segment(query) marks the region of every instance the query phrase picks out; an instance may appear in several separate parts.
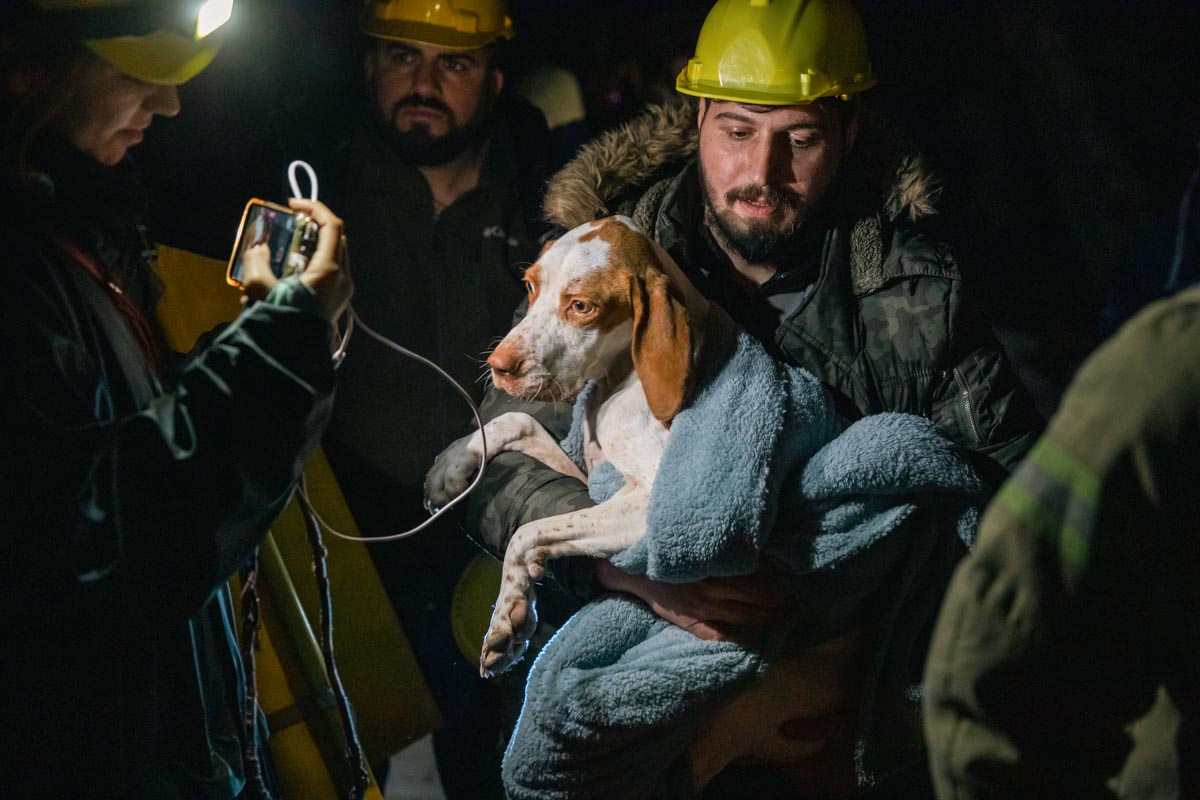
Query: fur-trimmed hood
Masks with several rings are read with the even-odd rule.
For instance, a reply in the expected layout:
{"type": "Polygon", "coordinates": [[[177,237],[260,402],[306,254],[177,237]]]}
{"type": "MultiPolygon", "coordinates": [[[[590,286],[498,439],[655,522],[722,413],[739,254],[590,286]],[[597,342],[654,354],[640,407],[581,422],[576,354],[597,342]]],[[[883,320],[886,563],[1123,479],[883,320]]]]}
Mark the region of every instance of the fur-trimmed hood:
{"type": "MultiPolygon", "coordinates": [[[[594,218],[620,212],[652,185],[676,172],[697,153],[699,134],[694,101],[648,108],[637,117],[586,145],[574,159],[550,180],[542,207],[546,220],[570,229],[594,218]]],[[[913,221],[936,213],[935,204],[941,186],[920,155],[913,152],[881,116],[865,111],[861,116],[858,138],[842,178],[847,195],[862,214],[878,214],[889,220],[904,218],[913,221]]]]}

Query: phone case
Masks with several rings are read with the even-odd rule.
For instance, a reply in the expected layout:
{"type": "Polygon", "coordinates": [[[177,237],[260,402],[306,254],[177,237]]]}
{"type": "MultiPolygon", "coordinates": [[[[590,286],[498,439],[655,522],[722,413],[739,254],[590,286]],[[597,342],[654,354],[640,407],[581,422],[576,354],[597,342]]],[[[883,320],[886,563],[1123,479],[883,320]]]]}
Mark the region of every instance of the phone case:
{"type": "Polygon", "coordinates": [[[229,285],[239,288],[243,288],[243,283],[234,276],[234,269],[244,249],[244,238],[246,234],[246,224],[254,207],[264,207],[289,216],[295,216],[297,212],[285,206],[256,198],[251,198],[246,205],[237,232],[233,249],[226,269],[226,280],[229,285]]]}

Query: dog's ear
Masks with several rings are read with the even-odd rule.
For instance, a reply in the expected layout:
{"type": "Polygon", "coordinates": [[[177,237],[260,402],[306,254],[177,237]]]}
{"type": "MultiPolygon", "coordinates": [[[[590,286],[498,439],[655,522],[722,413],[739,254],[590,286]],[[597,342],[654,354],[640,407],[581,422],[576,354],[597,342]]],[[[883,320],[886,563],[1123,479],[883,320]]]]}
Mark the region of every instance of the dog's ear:
{"type": "Polygon", "coordinates": [[[632,358],[642,384],[650,409],[656,418],[668,426],[682,407],[688,390],[691,367],[692,336],[691,323],[683,296],[663,272],[652,270],[635,279],[632,289],[633,323],[632,358]]]}

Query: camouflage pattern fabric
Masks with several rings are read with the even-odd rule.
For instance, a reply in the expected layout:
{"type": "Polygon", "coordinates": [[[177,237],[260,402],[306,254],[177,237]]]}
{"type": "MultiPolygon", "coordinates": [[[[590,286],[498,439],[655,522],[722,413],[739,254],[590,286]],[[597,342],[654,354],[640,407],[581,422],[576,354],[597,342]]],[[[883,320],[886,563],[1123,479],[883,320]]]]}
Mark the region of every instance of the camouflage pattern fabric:
{"type": "MultiPolygon", "coordinates": [[[[509,539],[518,527],[530,521],[582,509],[594,505],[585,486],[576,479],[562,474],[523,454],[510,452],[497,455],[489,464],[479,485],[473,494],[467,511],[467,529],[491,552],[502,558],[509,539]]],[[[481,406],[481,415],[486,421],[508,411],[523,411],[532,415],[561,441],[570,426],[571,404],[522,403],[492,388],[481,406]]],[[[587,557],[555,560],[547,565],[547,579],[567,597],[562,602],[580,604],[590,597],[594,568],[592,560],[587,557]]]]}

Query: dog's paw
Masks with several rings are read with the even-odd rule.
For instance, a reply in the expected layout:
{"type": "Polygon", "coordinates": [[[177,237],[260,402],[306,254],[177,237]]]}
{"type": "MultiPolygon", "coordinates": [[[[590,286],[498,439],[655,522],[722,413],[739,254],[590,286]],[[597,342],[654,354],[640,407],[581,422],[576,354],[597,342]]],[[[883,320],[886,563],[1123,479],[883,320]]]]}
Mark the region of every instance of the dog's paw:
{"type": "Polygon", "coordinates": [[[484,639],[480,661],[480,674],[484,679],[507,670],[524,656],[537,623],[534,599],[535,595],[531,582],[524,592],[518,590],[506,591],[515,584],[506,580],[504,588],[494,610],[489,627],[484,639]]]}
{"type": "Polygon", "coordinates": [[[470,483],[481,464],[482,454],[476,443],[479,434],[471,434],[457,440],[439,454],[426,476],[424,487],[425,507],[432,513],[444,506],[464,491],[470,483]]]}

